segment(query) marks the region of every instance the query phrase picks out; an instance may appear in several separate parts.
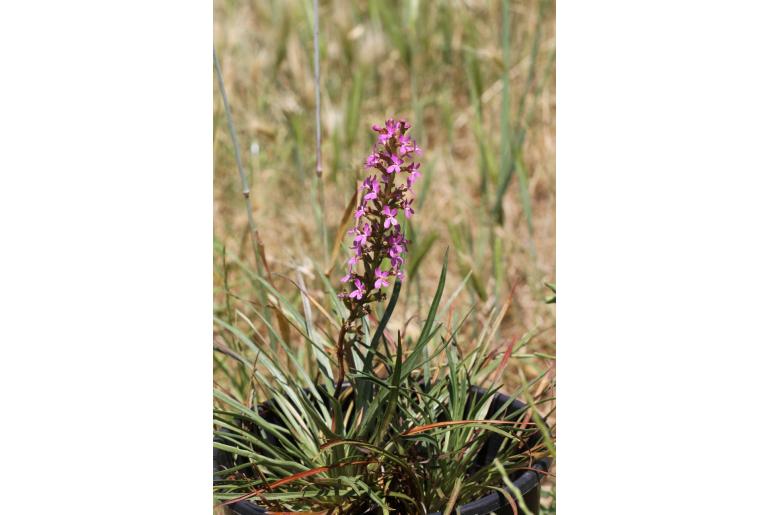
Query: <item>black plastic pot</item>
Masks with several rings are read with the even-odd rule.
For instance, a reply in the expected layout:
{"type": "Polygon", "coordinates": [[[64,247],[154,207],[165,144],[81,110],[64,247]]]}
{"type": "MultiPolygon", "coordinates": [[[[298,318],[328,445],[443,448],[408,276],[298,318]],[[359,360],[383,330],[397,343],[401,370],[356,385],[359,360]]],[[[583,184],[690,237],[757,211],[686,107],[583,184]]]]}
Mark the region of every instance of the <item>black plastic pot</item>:
{"type": "MultiPolygon", "coordinates": [[[[520,472],[510,478],[516,488],[521,492],[525,505],[535,515],[539,515],[540,489],[540,484],[550,464],[550,459],[544,458],[534,463],[530,470],[520,472]]],[[[454,512],[463,515],[486,515],[493,512],[499,515],[513,515],[514,513],[505,497],[500,493],[494,492],[476,500],[456,508],[454,512]]],[[[476,457],[475,464],[481,466],[491,463],[495,457],[502,443],[502,437],[493,433],[476,457]]],[[[249,501],[241,501],[227,506],[232,512],[238,515],[266,515],[267,510],[249,501]]],[[[234,466],[234,455],[214,448],[213,462],[214,468],[214,479],[218,480],[217,471],[234,466]]],[[[509,401],[510,397],[499,393],[493,399],[491,410],[496,410],[509,401]]],[[[515,399],[506,410],[511,413],[521,410],[527,405],[515,399]]],[[[483,395],[485,390],[474,387],[471,394],[483,395]]],[[[518,513],[523,513],[521,506],[517,501],[518,513]]],[[[505,488],[512,497],[516,499],[512,492],[505,488]]],[[[439,511],[429,515],[440,515],[439,511]]]]}

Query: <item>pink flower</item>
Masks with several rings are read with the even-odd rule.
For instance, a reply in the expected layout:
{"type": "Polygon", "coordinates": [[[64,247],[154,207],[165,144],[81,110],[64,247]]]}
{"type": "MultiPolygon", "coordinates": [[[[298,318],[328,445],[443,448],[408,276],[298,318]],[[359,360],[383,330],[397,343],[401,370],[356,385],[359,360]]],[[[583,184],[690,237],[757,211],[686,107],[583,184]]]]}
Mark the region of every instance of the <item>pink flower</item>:
{"type": "Polygon", "coordinates": [[[398,152],[401,156],[402,155],[406,154],[412,151],[409,146],[412,140],[408,135],[402,134],[398,139],[399,143],[398,152]]]}
{"type": "Polygon", "coordinates": [[[372,130],[377,133],[377,141],[364,162],[365,167],[372,170],[360,186],[361,199],[354,212],[354,226],[349,232],[353,239],[351,256],[347,263],[347,272],[341,280],[346,284],[344,294],[346,305],[358,313],[357,307],[375,301],[366,294],[391,285],[392,277],[403,278],[404,255],[410,242],[405,238],[398,220],[399,211],[403,209],[405,218],[411,219],[415,213],[412,186],[421,175],[419,170],[421,164],[414,162],[414,154],[420,151],[414,139],[406,134],[411,125],[403,119],[397,121],[391,118],[382,125],[372,125],[372,130]],[[362,275],[356,273],[359,261],[366,264],[366,273],[362,275]],[[407,172],[406,180],[400,181],[397,176],[401,172],[407,172]],[[386,259],[390,260],[390,268],[384,265],[386,259]]]}
{"type": "Polygon", "coordinates": [[[367,223],[354,239],[354,246],[363,247],[366,243],[367,239],[371,234],[371,226],[367,223]]]}
{"type": "Polygon", "coordinates": [[[408,201],[404,201],[403,206],[406,218],[410,219],[412,215],[413,217],[414,211],[411,206],[412,203],[414,199],[409,199],[408,201]]]}
{"type": "Polygon", "coordinates": [[[376,178],[375,176],[368,176],[363,182],[359,189],[360,190],[362,191],[369,190],[373,187],[373,182],[375,182],[376,178]]]}
{"type": "Polygon", "coordinates": [[[356,287],[356,289],[352,291],[349,295],[350,298],[361,300],[363,296],[366,292],[362,283],[357,277],[354,280],[356,287]]]}
{"type": "Polygon", "coordinates": [[[399,211],[397,209],[389,207],[390,206],[386,206],[382,208],[382,212],[386,217],[384,224],[384,226],[386,229],[392,226],[399,226],[397,219],[395,217],[399,211]]]}
{"type": "Polygon", "coordinates": [[[389,252],[389,256],[392,258],[398,258],[404,250],[403,245],[398,241],[391,241],[389,252]]]}
{"type": "Polygon", "coordinates": [[[395,135],[398,129],[395,120],[391,119],[387,119],[386,123],[384,128],[374,125],[372,129],[380,133],[378,140],[381,143],[386,144],[391,137],[395,135]]]}
{"type": "Polygon", "coordinates": [[[399,158],[396,154],[391,154],[390,158],[392,163],[391,165],[387,167],[386,172],[390,174],[400,172],[401,170],[400,165],[403,164],[403,160],[399,158]]]}
{"type": "Polygon", "coordinates": [[[414,183],[422,174],[417,171],[419,167],[419,163],[415,163],[417,164],[410,165],[411,167],[409,171],[409,175],[407,178],[407,188],[412,192],[412,187],[414,183]]]}
{"type": "Polygon", "coordinates": [[[375,274],[376,280],[374,286],[379,289],[385,287],[390,286],[387,280],[389,273],[381,271],[378,266],[375,270],[375,274]]]}
{"type": "Polygon", "coordinates": [[[388,254],[391,259],[392,266],[399,267],[403,262],[403,258],[399,257],[406,249],[406,242],[404,238],[402,233],[398,232],[388,238],[388,245],[389,247],[388,254]],[[400,263],[394,264],[394,260],[399,261],[400,259],[400,263]]]}
{"type": "Polygon", "coordinates": [[[369,178],[374,179],[367,185],[365,180],[365,186],[371,191],[363,197],[364,201],[372,200],[376,199],[380,191],[380,184],[378,180],[373,176],[369,178]]]}
{"type": "Polygon", "coordinates": [[[367,168],[371,168],[376,167],[379,163],[379,156],[377,152],[374,152],[368,156],[365,163],[366,167],[367,168]]]}

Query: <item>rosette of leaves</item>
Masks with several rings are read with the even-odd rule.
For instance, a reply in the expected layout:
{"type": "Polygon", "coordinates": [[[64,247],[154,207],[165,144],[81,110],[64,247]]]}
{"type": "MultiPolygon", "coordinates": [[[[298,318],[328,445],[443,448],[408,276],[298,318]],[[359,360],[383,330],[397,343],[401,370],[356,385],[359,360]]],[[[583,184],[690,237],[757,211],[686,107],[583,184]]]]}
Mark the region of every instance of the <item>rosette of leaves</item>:
{"type": "Polygon", "coordinates": [[[456,337],[473,308],[449,331],[440,321],[449,306],[440,309],[447,269],[446,258],[430,308],[418,336],[407,338],[386,328],[397,301],[401,282],[395,281],[388,305],[377,323],[363,317],[361,353],[354,356],[358,367],[338,393],[332,371],[335,340],[313,322],[314,314],[338,329],[349,313],[326,280],[332,312],[319,308],[322,304],[298,284],[302,309],[275,289],[269,282],[238,264],[268,291],[271,306],[291,328],[292,341],[259,310],[247,302],[234,319],[216,318],[215,344],[218,362],[228,360],[231,382],[215,385],[214,446],[232,457],[232,466],[215,471],[214,497],[222,505],[246,500],[273,512],[344,514],[388,513],[401,514],[451,513],[454,507],[510,485],[509,477],[529,468],[535,460],[554,453],[553,443],[543,419],[534,408],[550,400],[535,384],[546,380],[544,372],[511,394],[528,400],[528,406],[519,410],[491,409],[493,396],[499,391],[501,374],[507,362],[529,340],[529,335],[495,348],[494,339],[507,306],[500,306],[484,318],[478,340],[464,353],[456,337]],[[492,434],[503,439],[493,463],[480,465],[474,460],[492,434]],[[482,394],[473,388],[474,384],[488,386],[482,394]],[[261,334],[268,332],[274,344],[261,334]]]}

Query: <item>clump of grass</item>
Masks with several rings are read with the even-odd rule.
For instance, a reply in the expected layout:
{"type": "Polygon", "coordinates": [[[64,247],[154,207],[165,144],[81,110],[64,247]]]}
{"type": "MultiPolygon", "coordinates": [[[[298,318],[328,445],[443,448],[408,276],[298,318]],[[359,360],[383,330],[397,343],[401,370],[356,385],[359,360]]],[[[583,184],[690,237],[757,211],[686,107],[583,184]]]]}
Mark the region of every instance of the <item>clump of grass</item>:
{"type": "MultiPolygon", "coordinates": [[[[235,457],[230,467],[219,471],[214,496],[224,504],[248,500],[275,511],[363,514],[372,509],[386,513],[427,513],[451,508],[502,487],[515,473],[532,468],[534,462],[550,453],[547,435],[532,417],[533,410],[550,400],[542,387],[536,399],[529,392],[546,379],[542,377],[524,383],[516,394],[528,397],[528,405],[514,408],[513,398],[493,409],[492,399],[498,391],[500,374],[511,357],[526,341],[513,339],[502,354],[491,347],[492,338],[486,337],[481,345],[468,353],[461,353],[455,336],[466,319],[449,332],[436,319],[446,282],[447,258],[419,338],[405,342],[400,331],[392,336],[381,323],[373,336],[367,329],[362,347],[370,353],[348,378],[353,382],[337,393],[309,373],[288,344],[279,338],[279,350],[261,346],[230,323],[217,318],[216,325],[243,345],[243,354],[229,348],[223,351],[247,371],[251,381],[247,394],[215,387],[215,447],[235,457]],[[481,463],[475,458],[493,436],[500,442],[494,462],[481,463]],[[382,335],[387,343],[379,353],[374,340],[382,335]],[[473,390],[474,384],[497,383],[487,390],[473,390]]],[[[322,339],[306,317],[286,306],[284,314],[298,333],[312,345],[328,349],[334,342],[322,339]]],[[[387,322],[399,290],[395,290],[383,322],[387,322]]],[[[329,372],[327,362],[317,361],[314,369],[329,372]]],[[[499,316],[486,322],[489,328],[499,323],[499,316]]],[[[260,320],[278,337],[277,331],[264,319],[260,320]]]]}

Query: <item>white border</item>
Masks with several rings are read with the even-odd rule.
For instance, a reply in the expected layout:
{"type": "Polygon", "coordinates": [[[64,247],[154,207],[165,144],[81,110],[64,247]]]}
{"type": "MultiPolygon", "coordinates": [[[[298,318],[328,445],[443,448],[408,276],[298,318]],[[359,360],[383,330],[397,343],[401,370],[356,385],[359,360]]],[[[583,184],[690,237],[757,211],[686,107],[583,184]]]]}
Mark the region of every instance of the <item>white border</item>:
{"type": "Polygon", "coordinates": [[[731,513],[762,513],[767,509],[763,494],[768,457],[767,372],[769,354],[767,289],[770,285],[768,124],[770,109],[768,6],[761,2],[675,2],[559,1],[557,16],[557,97],[558,441],[558,505],[564,514],[731,513]]]}
{"type": "Polygon", "coordinates": [[[211,457],[212,98],[212,10],[210,2],[15,2],[0,9],[0,55],[4,74],[0,86],[0,222],[3,232],[0,262],[2,395],[3,513],[211,514],[211,457]]]}

